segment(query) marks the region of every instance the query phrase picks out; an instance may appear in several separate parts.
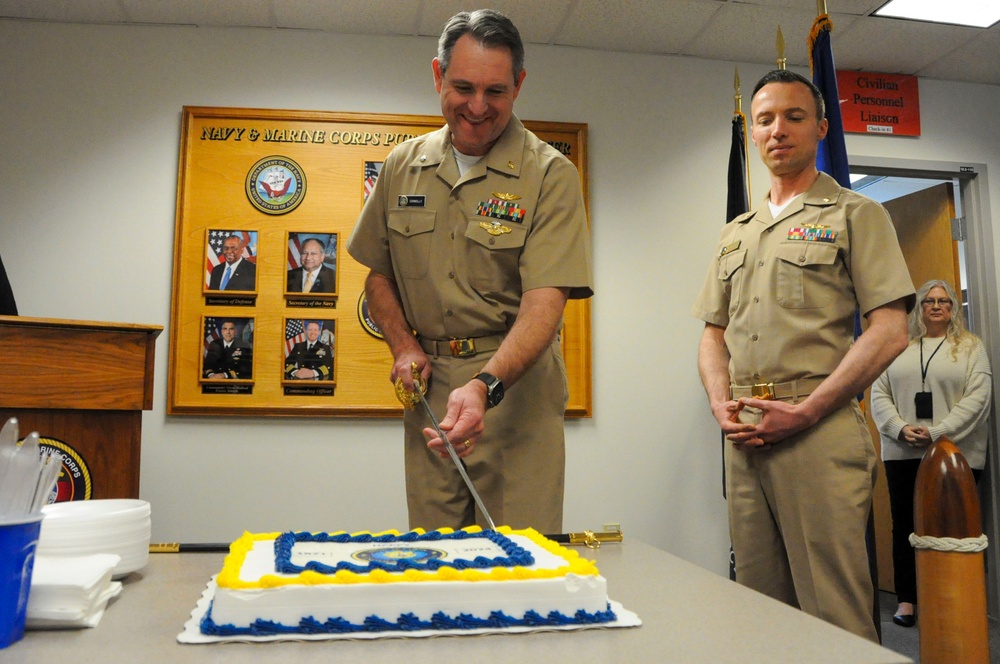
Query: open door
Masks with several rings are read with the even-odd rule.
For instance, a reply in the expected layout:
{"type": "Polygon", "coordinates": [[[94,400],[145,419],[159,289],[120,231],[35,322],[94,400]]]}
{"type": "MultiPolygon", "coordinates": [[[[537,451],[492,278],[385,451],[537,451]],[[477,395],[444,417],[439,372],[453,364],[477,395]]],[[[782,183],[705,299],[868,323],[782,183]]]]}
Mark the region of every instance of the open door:
{"type": "MultiPolygon", "coordinates": [[[[953,186],[948,181],[884,203],[892,218],[907,265],[915,288],[932,279],[945,279],[951,283],[960,297],[964,286],[961,282],[958,241],[953,240],[951,221],[954,216],[953,186]]],[[[874,498],[874,509],[879,580],[879,589],[890,592],[895,592],[893,573],[891,534],[891,515],[884,469],[880,460],[874,498]]],[[[877,450],[881,456],[879,435],[869,415],[868,424],[877,450]]],[[[866,390],[864,402],[865,412],[870,414],[870,390],[866,390]]]]}

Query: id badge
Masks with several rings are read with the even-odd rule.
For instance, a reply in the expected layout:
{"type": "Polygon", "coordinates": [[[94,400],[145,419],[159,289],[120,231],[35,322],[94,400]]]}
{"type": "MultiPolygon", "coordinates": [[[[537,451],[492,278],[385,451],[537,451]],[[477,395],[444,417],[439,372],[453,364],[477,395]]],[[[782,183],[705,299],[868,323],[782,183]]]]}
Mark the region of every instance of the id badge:
{"type": "Polygon", "coordinates": [[[933,404],[932,393],[928,392],[917,392],[914,397],[916,416],[919,419],[933,420],[933,404]]]}

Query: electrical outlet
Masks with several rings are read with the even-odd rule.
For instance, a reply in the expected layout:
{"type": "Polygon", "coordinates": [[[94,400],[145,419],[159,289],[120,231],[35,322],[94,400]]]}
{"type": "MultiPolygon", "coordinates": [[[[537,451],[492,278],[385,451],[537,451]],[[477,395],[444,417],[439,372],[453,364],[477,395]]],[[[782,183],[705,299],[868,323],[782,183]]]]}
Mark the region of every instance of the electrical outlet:
{"type": "Polygon", "coordinates": [[[611,523],[604,523],[603,528],[604,532],[621,532],[621,527],[620,523],[613,522],[611,523]]]}

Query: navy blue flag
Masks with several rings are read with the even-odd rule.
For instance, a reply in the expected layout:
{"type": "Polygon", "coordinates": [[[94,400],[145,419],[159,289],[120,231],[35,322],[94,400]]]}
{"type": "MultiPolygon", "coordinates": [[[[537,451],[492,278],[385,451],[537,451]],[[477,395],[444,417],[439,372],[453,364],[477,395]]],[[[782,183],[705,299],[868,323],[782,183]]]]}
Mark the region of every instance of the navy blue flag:
{"type": "MultiPolygon", "coordinates": [[[[850,172],[846,148],[835,65],[832,50],[831,36],[833,25],[827,14],[822,14],[815,19],[809,36],[810,62],[814,84],[819,88],[824,99],[829,126],[827,136],[819,143],[816,163],[818,170],[833,176],[842,187],[851,189],[850,172]]],[[[855,339],[862,333],[860,315],[855,313],[855,339]]]]}
{"type": "MultiPolygon", "coordinates": [[[[820,90],[824,99],[829,126],[826,138],[820,142],[817,155],[817,168],[835,178],[842,187],[851,189],[850,170],[847,155],[831,39],[833,25],[828,15],[822,14],[816,18],[809,36],[811,67],[814,83],[820,90]]],[[[873,598],[872,616],[880,642],[882,635],[879,604],[877,559],[875,549],[874,515],[872,510],[869,515],[866,533],[866,545],[869,557],[869,569],[875,591],[873,598]]],[[[855,311],[855,339],[862,334],[860,312],[855,311]]],[[[858,395],[858,402],[863,400],[863,393],[858,395]]]]}
{"type": "Polygon", "coordinates": [[[834,59],[832,51],[831,36],[833,25],[828,15],[824,14],[816,18],[809,36],[810,57],[813,82],[821,92],[824,99],[829,127],[826,138],[820,143],[817,156],[817,168],[835,178],[842,187],[851,188],[849,167],[840,104],[834,59]]]}

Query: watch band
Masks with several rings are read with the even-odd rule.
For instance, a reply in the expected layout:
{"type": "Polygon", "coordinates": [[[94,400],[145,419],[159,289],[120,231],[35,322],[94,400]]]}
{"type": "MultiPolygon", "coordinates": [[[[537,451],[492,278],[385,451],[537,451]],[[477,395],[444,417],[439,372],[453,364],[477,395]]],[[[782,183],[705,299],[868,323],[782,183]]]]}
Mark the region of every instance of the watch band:
{"type": "Polygon", "coordinates": [[[481,372],[474,377],[484,383],[487,389],[486,400],[487,409],[497,406],[502,401],[504,394],[504,389],[502,381],[497,377],[485,372],[481,372]]]}

